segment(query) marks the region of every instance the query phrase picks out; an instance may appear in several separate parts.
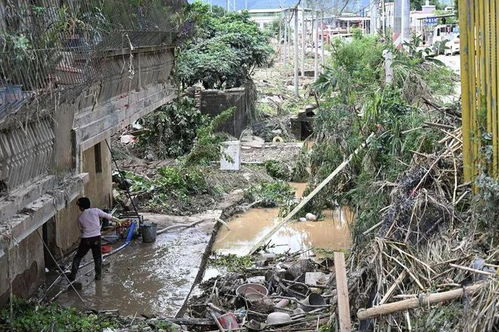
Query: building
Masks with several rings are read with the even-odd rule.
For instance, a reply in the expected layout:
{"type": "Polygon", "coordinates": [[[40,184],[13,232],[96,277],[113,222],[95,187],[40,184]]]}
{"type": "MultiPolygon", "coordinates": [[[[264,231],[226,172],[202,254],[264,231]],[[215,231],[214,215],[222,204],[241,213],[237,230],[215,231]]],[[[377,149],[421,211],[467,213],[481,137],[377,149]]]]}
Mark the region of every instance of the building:
{"type": "Polygon", "coordinates": [[[266,28],[274,23],[284,19],[284,18],[288,11],[288,9],[279,8],[275,9],[255,9],[247,10],[251,20],[255,22],[258,26],[262,30],[266,28]]]}
{"type": "MultiPolygon", "coordinates": [[[[155,8],[141,8],[132,16],[134,8],[112,7],[113,0],[106,1],[110,15],[117,14],[112,20],[123,19],[118,26],[108,24],[105,31],[93,29],[93,25],[74,27],[71,31],[61,30],[55,32],[49,29],[55,26],[64,27],[58,20],[59,0],[44,0],[44,6],[34,8],[28,0],[15,1],[0,1],[0,24],[8,36],[2,39],[4,53],[0,54],[0,304],[5,303],[11,294],[25,297],[31,295],[44,280],[45,267],[54,264],[51,254],[58,259],[74,249],[78,242],[79,231],[75,221],[78,214],[75,199],[83,195],[89,196],[96,207],[105,208],[112,205],[110,135],[172,100],[176,94],[169,77],[174,63],[174,29],[162,24],[164,17],[156,19],[155,8]]],[[[93,0],[81,1],[67,1],[67,10],[70,15],[91,18],[93,0]]],[[[173,14],[183,1],[163,1],[173,14]]]]}
{"type": "MultiPolygon", "coordinates": [[[[247,11],[249,15],[251,20],[255,22],[261,30],[265,29],[271,25],[276,22],[281,22],[287,21],[289,26],[293,27],[294,23],[291,20],[294,14],[294,7],[288,8],[259,9],[251,9],[247,11]]],[[[308,8],[298,7],[298,13],[299,29],[301,32],[303,21],[303,19],[310,22],[313,14],[313,9],[308,8]]]]}
{"type": "MultiPolygon", "coordinates": [[[[421,11],[410,11],[410,21],[409,26],[411,35],[417,35],[421,37],[424,43],[428,46],[432,44],[434,35],[434,30],[439,23],[444,23],[446,19],[455,16],[453,10],[442,14],[437,14],[436,7],[437,6],[428,4],[423,6],[421,11]]],[[[385,3],[384,11],[380,14],[381,26],[385,27],[386,30],[395,31],[395,5],[394,1],[389,3],[385,3]]],[[[451,9],[453,8],[449,7],[447,8],[451,9]]]]}

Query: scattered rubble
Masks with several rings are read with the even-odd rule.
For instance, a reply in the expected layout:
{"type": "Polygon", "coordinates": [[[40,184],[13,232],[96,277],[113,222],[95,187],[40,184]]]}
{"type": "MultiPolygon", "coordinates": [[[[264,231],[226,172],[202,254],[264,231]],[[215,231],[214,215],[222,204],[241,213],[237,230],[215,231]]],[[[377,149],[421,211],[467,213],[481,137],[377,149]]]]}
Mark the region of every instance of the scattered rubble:
{"type": "MultiPolygon", "coordinates": [[[[336,292],[330,287],[333,282],[330,259],[326,259],[316,262],[308,258],[299,258],[304,252],[297,252],[292,254],[255,256],[256,264],[250,268],[245,269],[238,273],[228,273],[208,280],[199,285],[189,300],[186,315],[193,318],[205,318],[215,316],[225,330],[229,328],[221,317],[230,314],[237,319],[237,325],[249,331],[287,328],[297,331],[313,330],[319,325],[326,324],[330,317],[331,304],[336,292]]],[[[198,326],[192,326],[193,330],[203,330],[198,326]]]]}

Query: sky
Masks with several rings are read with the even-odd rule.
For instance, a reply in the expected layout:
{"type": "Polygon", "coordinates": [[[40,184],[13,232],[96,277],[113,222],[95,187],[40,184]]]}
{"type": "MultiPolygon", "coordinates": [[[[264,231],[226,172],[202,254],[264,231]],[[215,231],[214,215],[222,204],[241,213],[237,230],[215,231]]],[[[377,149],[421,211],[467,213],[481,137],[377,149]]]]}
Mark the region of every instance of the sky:
{"type": "MultiPolygon", "coordinates": [[[[298,0],[235,0],[236,10],[246,9],[246,4],[248,9],[263,9],[292,7],[297,4],[298,0]]],[[[367,6],[370,0],[349,0],[353,5],[351,9],[361,9],[367,6]]],[[[202,1],[223,7],[225,8],[226,4],[226,0],[202,0],[202,1]]],[[[330,0],[325,2],[330,6],[343,4],[345,0],[330,0]]],[[[229,0],[231,4],[231,11],[233,4],[234,0],[229,0]]],[[[305,2],[304,0],[301,1],[305,2]]]]}

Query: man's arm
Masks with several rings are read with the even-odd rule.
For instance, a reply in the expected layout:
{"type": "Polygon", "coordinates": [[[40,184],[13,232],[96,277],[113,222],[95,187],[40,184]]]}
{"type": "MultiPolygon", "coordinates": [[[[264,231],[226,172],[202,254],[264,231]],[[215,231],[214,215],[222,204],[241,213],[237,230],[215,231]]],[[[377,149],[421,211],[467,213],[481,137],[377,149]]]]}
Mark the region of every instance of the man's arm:
{"type": "Polygon", "coordinates": [[[116,222],[118,225],[126,221],[125,219],[119,219],[112,216],[112,215],[105,212],[99,209],[98,210],[98,214],[100,218],[104,218],[111,221],[116,222]]]}

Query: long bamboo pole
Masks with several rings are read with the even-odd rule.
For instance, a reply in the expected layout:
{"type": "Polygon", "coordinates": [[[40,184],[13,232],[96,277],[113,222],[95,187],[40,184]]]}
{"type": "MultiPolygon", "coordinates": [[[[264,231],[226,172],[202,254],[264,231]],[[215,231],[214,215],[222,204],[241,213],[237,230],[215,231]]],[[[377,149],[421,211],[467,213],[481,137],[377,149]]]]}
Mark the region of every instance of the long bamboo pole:
{"type": "Polygon", "coordinates": [[[469,33],[469,23],[471,19],[471,14],[467,9],[467,2],[470,0],[459,0],[460,40],[461,73],[462,97],[462,129],[463,141],[464,163],[464,173],[465,181],[470,181],[472,176],[472,163],[471,142],[470,138],[471,130],[470,126],[471,122],[470,115],[471,110],[470,91],[469,83],[470,81],[470,58],[469,45],[471,37],[469,33]]]}
{"type": "Polygon", "coordinates": [[[306,197],[279,223],[260,240],[251,248],[249,254],[252,254],[266,242],[283,226],[289,221],[320,191],[339,173],[345,168],[355,155],[356,155],[374,138],[374,133],[372,133],[363,144],[362,144],[346,159],[325,179],[306,197]]]}
{"type": "Polygon", "coordinates": [[[447,301],[461,297],[466,294],[474,293],[488,283],[480,283],[469,286],[444,292],[422,295],[418,298],[413,298],[396,302],[385,304],[367,309],[360,309],[357,313],[358,320],[364,320],[379,316],[386,315],[393,313],[424,306],[428,306],[437,303],[447,301]]]}
{"type": "Polygon", "coordinates": [[[491,33],[493,37],[492,41],[492,45],[493,49],[492,59],[495,59],[494,64],[492,78],[493,79],[492,83],[493,103],[494,113],[495,115],[493,120],[495,125],[494,134],[492,144],[493,149],[494,147],[494,159],[493,164],[494,170],[493,174],[497,179],[499,176],[499,81],[499,52],[498,48],[499,38],[499,22],[497,22],[499,19],[499,3],[496,1],[492,1],[492,11],[491,9],[492,17],[491,21],[493,25],[491,33]]]}

